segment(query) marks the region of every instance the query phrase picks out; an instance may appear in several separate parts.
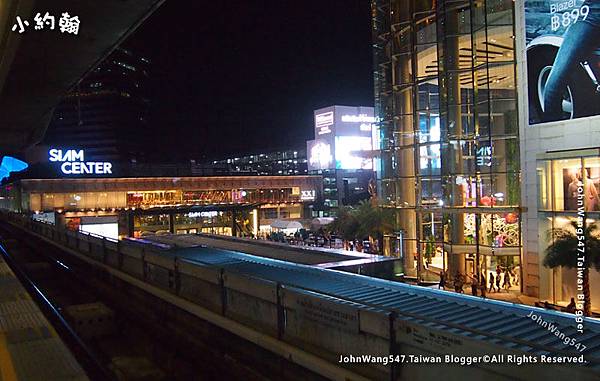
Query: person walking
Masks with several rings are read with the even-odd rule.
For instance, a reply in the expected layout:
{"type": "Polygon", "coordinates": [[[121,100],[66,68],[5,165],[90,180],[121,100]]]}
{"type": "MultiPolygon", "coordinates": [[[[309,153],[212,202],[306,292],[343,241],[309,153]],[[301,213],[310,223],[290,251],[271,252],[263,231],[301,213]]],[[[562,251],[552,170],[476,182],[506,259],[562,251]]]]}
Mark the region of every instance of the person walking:
{"type": "Polygon", "coordinates": [[[501,277],[500,273],[497,272],[496,279],[495,281],[496,285],[497,292],[500,292],[501,277]]]}
{"type": "Polygon", "coordinates": [[[495,280],[493,272],[490,272],[489,275],[490,276],[489,281],[489,292],[492,292],[494,289],[494,280],[495,280]]]}
{"type": "Polygon", "coordinates": [[[442,289],[443,290],[445,289],[446,275],[443,269],[440,273],[440,278],[438,286],[438,289],[442,289]]]}
{"type": "Polygon", "coordinates": [[[507,268],[504,273],[503,286],[504,289],[508,292],[511,285],[510,280],[510,273],[508,269],[509,268],[507,268]]]}

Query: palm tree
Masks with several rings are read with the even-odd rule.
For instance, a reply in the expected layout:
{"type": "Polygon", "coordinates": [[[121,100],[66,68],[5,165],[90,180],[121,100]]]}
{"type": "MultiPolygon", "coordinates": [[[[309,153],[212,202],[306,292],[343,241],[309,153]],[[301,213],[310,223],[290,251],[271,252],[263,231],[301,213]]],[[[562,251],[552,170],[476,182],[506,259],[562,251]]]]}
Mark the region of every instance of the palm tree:
{"type": "MultiPolygon", "coordinates": [[[[339,209],[337,217],[334,222],[327,226],[329,230],[338,234],[346,241],[363,240],[368,238],[372,243],[376,238],[381,246],[383,239],[383,235],[394,231],[395,221],[393,210],[374,205],[368,201],[362,201],[355,207],[346,206],[339,209]]],[[[381,247],[377,247],[375,251],[380,252],[381,247]]]]}
{"type": "MultiPolygon", "coordinates": [[[[545,257],[543,261],[544,266],[553,269],[557,267],[575,268],[579,268],[578,264],[579,248],[580,249],[578,236],[573,232],[578,230],[577,222],[571,221],[572,229],[559,228],[549,232],[549,239],[554,238],[552,243],[545,251],[545,257]]],[[[591,304],[589,278],[589,269],[593,266],[596,271],[600,271],[600,239],[597,233],[599,227],[595,224],[591,224],[586,227],[584,232],[585,242],[585,260],[583,263],[582,286],[584,297],[584,312],[585,316],[590,316],[591,312],[591,304]]]]}
{"type": "Polygon", "coordinates": [[[343,240],[347,242],[350,241],[354,241],[357,237],[358,232],[359,228],[359,223],[352,208],[345,206],[339,209],[337,215],[335,219],[331,224],[327,225],[327,230],[333,233],[340,235],[343,240]]]}
{"type": "Polygon", "coordinates": [[[360,223],[359,234],[359,238],[367,238],[372,242],[377,240],[379,244],[376,248],[376,252],[381,252],[381,247],[379,247],[383,242],[383,238],[384,234],[393,233],[395,226],[395,216],[393,210],[388,208],[383,208],[368,201],[361,201],[356,210],[357,214],[357,218],[360,223]]]}

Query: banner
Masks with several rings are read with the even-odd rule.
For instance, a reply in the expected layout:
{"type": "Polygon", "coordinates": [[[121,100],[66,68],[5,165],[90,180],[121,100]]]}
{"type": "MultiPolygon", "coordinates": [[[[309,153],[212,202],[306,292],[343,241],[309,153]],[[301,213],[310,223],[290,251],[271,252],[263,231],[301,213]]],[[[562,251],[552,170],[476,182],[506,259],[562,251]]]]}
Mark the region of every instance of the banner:
{"type": "Polygon", "coordinates": [[[600,114],[600,89],[598,79],[600,75],[600,56],[597,50],[600,46],[600,0],[526,0],[525,7],[528,76],[529,120],[530,124],[580,118],[600,114]]]}

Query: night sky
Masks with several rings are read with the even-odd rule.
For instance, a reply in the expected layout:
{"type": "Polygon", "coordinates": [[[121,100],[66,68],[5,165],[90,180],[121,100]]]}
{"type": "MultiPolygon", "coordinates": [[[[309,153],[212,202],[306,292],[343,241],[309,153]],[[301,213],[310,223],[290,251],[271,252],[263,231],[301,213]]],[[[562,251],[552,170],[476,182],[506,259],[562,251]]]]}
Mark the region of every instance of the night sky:
{"type": "Polygon", "coordinates": [[[334,104],[349,105],[373,105],[373,85],[370,16],[370,2],[366,0],[240,1],[187,1],[183,7],[181,1],[170,0],[165,2],[126,42],[125,46],[149,58],[153,62],[149,89],[152,103],[148,136],[158,143],[155,154],[172,159],[225,157],[230,154],[242,154],[305,146],[305,140],[313,138],[312,110],[334,104]]]}

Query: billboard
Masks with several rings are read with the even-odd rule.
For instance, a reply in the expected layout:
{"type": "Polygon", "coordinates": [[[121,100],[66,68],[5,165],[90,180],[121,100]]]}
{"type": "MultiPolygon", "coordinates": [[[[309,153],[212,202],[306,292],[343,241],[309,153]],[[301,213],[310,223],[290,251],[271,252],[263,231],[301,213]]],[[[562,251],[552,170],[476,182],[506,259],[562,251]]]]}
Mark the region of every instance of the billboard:
{"type": "Polygon", "coordinates": [[[373,107],[339,106],[335,105],[314,111],[315,140],[307,141],[308,170],[339,169],[373,169],[373,162],[371,152],[373,148],[373,133],[375,120],[373,107]]]}
{"type": "Polygon", "coordinates": [[[600,57],[597,49],[600,45],[600,0],[525,0],[526,43],[528,74],[529,122],[533,124],[586,117],[600,114],[600,88],[598,80],[600,76],[600,57]]]}

